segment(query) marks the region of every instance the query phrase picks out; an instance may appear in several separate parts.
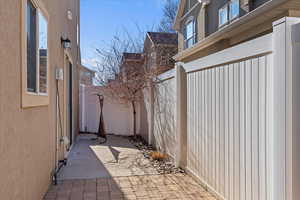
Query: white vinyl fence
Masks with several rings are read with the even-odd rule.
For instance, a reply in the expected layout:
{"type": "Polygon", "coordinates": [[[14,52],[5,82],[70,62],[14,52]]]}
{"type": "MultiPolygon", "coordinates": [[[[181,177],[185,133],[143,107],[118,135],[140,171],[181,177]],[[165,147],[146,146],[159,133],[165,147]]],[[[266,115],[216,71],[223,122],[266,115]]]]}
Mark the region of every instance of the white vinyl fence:
{"type": "MultiPolygon", "coordinates": [[[[122,135],[128,136],[133,134],[133,125],[132,110],[131,105],[127,104],[121,104],[113,100],[108,97],[104,97],[104,102],[103,113],[106,132],[109,134],[122,135]]],[[[82,132],[97,133],[99,124],[100,114],[100,108],[98,96],[95,94],[103,94],[103,90],[101,86],[89,86],[81,85],[80,88],[79,102],[80,118],[80,131],[82,132]]],[[[140,133],[140,106],[138,103],[137,108],[137,132],[140,133]]]]}
{"type": "Polygon", "coordinates": [[[259,53],[259,55],[252,55],[252,57],[244,59],[243,53],[239,52],[239,48],[228,49],[230,57],[226,58],[223,51],[219,56],[224,56],[231,64],[221,64],[211,68],[204,68],[199,71],[188,73],[187,77],[188,99],[188,135],[187,168],[196,175],[203,180],[226,199],[267,199],[267,179],[268,157],[267,152],[270,148],[268,142],[270,139],[270,131],[267,123],[270,118],[270,114],[267,102],[270,102],[270,75],[272,72],[272,55],[269,50],[272,45],[272,35],[268,35],[248,43],[253,45],[254,54],[259,53]],[[230,60],[232,55],[241,55],[242,60],[230,60]],[[265,51],[256,52],[258,45],[265,46],[265,51]]]}
{"type": "Polygon", "coordinates": [[[176,71],[172,70],[166,73],[159,77],[159,83],[155,84],[154,95],[154,130],[155,146],[160,150],[166,153],[174,159],[175,153],[175,147],[177,143],[175,131],[175,88],[176,90],[175,81],[175,72],[176,71]]]}
{"type": "Polygon", "coordinates": [[[163,118],[164,123],[169,120],[164,116],[168,113],[174,113],[175,118],[174,127],[174,140],[170,144],[176,147],[173,150],[176,164],[183,167],[220,198],[226,200],[297,200],[300,196],[300,80],[300,18],[284,18],[273,23],[273,32],[263,36],[188,63],[177,63],[175,71],[175,77],[164,81],[164,87],[158,86],[158,91],[164,99],[172,100],[175,104],[165,105],[164,109],[155,109],[154,118],[163,118]],[[174,95],[169,95],[166,91],[174,90],[174,95]],[[170,107],[174,108],[172,112],[170,107]]]}

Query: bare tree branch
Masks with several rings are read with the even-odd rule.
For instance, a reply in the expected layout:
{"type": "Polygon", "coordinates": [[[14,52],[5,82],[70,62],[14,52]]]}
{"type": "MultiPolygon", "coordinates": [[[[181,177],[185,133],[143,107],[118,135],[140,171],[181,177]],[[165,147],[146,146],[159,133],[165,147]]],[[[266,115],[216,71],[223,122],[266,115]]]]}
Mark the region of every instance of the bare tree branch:
{"type": "Polygon", "coordinates": [[[159,25],[158,26],[158,31],[161,32],[175,32],[175,30],[173,28],[173,24],[175,20],[177,12],[179,1],[177,0],[165,0],[165,3],[163,9],[163,16],[161,20],[159,25]]]}
{"type": "MultiPolygon", "coordinates": [[[[120,103],[131,104],[132,106],[134,135],[136,135],[136,107],[137,103],[143,100],[143,90],[148,87],[150,80],[152,80],[156,73],[152,70],[150,71],[145,68],[144,61],[144,56],[142,52],[144,47],[143,40],[135,38],[127,31],[125,29],[122,36],[116,34],[113,38],[108,48],[96,49],[99,60],[96,80],[97,84],[101,85],[106,96],[108,96],[112,99],[116,100],[120,103]]],[[[138,36],[144,38],[146,34],[139,28],[138,36]]]]}

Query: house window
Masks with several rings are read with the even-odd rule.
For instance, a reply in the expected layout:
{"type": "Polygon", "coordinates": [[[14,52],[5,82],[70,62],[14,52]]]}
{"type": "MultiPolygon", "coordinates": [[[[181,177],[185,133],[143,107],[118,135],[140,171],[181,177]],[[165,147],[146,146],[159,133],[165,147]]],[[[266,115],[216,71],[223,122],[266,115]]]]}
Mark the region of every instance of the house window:
{"type": "Polygon", "coordinates": [[[231,0],[229,4],[229,19],[230,21],[235,19],[235,18],[239,17],[239,0],[231,0]]]}
{"type": "Polygon", "coordinates": [[[39,14],[39,58],[39,92],[42,93],[47,93],[47,84],[48,58],[48,45],[47,26],[47,22],[44,16],[40,13],[39,14]]]}
{"type": "Polygon", "coordinates": [[[219,10],[219,27],[220,27],[228,23],[228,4],[227,4],[220,9],[219,10]]]}
{"type": "Polygon", "coordinates": [[[47,94],[47,84],[48,62],[48,24],[46,19],[37,7],[33,3],[33,2],[29,0],[27,1],[26,16],[26,32],[27,40],[26,45],[27,45],[26,49],[27,57],[27,92],[34,93],[43,94],[47,94]]]}
{"type": "Polygon", "coordinates": [[[27,34],[27,91],[30,92],[36,92],[37,90],[36,74],[37,72],[37,62],[36,55],[37,57],[36,33],[37,25],[36,21],[37,19],[36,15],[37,11],[31,1],[28,1],[27,4],[27,24],[26,22],[27,28],[26,26],[27,34]]]}
{"type": "Polygon", "coordinates": [[[49,68],[50,64],[48,47],[48,27],[49,15],[47,11],[45,6],[41,0],[21,0],[22,12],[22,31],[20,32],[22,43],[21,47],[22,54],[21,58],[22,62],[21,68],[22,72],[22,104],[22,108],[28,108],[40,106],[49,106],[49,68]]]}
{"type": "Polygon", "coordinates": [[[189,20],[187,24],[186,22],[184,33],[185,39],[185,48],[189,48],[195,44],[196,42],[196,24],[195,20],[189,20]]]}
{"type": "Polygon", "coordinates": [[[239,0],[232,0],[227,3],[220,9],[219,10],[219,27],[221,27],[227,24],[232,21],[238,17],[239,17],[239,8],[240,10],[239,4],[239,0]]]}

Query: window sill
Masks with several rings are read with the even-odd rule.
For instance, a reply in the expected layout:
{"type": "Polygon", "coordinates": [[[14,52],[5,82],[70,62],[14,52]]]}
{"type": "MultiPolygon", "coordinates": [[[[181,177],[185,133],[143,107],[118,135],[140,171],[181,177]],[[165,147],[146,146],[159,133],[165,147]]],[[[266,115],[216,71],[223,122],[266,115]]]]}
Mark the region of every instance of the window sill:
{"type": "Polygon", "coordinates": [[[30,108],[35,107],[48,106],[49,104],[49,96],[45,94],[41,94],[31,93],[23,92],[22,99],[22,108],[30,108]]]}

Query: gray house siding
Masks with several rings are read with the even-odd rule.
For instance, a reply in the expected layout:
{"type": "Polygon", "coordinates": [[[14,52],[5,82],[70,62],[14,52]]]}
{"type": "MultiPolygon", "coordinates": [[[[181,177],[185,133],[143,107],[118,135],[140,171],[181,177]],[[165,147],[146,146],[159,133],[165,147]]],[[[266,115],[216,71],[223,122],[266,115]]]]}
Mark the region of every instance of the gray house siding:
{"type": "Polygon", "coordinates": [[[253,10],[257,8],[267,2],[271,0],[252,0],[251,10],[253,10]]]}
{"type": "Polygon", "coordinates": [[[219,9],[225,5],[228,1],[229,0],[219,0],[215,1],[211,1],[211,3],[207,6],[206,11],[206,28],[205,26],[206,31],[205,35],[208,36],[213,33],[217,31],[218,29],[219,17],[218,12],[219,14],[219,9]]]}
{"type": "Polygon", "coordinates": [[[182,21],[181,25],[181,29],[180,29],[182,33],[183,33],[185,25],[190,18],[193,17],[195,19],[197,19],[198,15],[199,15],[200,9],[202,7],[198,6],[187,15],[185,17],[182,21]]]}
{"type": "MultiPolygon", "coordinates": [[[[223,7],[228,1],[229,0],[219,0],[215,1],[211,1],[211,3],[207,6],[206,15],[206,36],[208,36],[217,31],[218,31],[219,27],[218,28],[219,20],[219,9],[223,7]]],[[[253,10],[257,8],[263,4],[271,0],[252,0],[252,3],[250,3],[251,9],[249,10],[253,10]]],[[[242,0],[240,0],[240,17],[246,14],[247,12],[244,5],[242,4],[244,4],[242,0]]]]}

